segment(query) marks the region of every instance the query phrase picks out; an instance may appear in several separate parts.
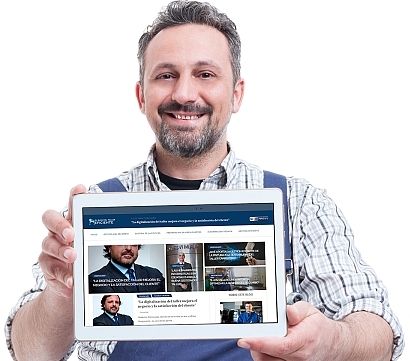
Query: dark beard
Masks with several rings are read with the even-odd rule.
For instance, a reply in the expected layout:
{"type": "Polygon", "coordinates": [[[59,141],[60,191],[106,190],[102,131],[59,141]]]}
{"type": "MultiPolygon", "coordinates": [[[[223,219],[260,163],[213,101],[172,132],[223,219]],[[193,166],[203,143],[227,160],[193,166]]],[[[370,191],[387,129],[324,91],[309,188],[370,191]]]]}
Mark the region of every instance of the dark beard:
{"type": "Polygon", "coordinates": [[[134,257],[126,262],[126,263],[121,260],[121,257],[116,259],[117,258],[111,257],[111,258],[114,262],[124,267],[129,268],[133,266],[136,260],[136,258],[134,259],[135,256],[132,256],[134,257]]]}
{"type": "Polygon", "coordinates": [[[211,121],[209,117],[208,122],[203,130],[198,135],[192,128],[186,127],[170,128],[166,122],[162,122],[157,136],[160,143],[165,150],[174,155],[179,157],[186,158],[198,157],[210,151],[221,137],[225,129],[219,130],[211,126],[211,121]]]}
{"type": "Polygon", "coordinates": [[[192,128],[183,126],[175,128],[171,128],[166,122],[162,122],[157,136],[158,140],[164,149],[173,155],[184,158],[189,158],[201,156],[211,150],[224,132],[225,128],[219,131],[216,127],[212,127],[211,119],[213,112],[212,106],[207,105],[203,106],[196,104],[187,104],[183,105],[173,101],[168,103],[160,105],[158,109],[158,112],[161,117],[166,113],[178,112],[195,113],[201,116],[208,116],[208,122],[200,134],[196,134],[192,128]]]}
{"type": "Polygon", "coordinates": [[[117,310],[114,314],[113,311],[109,310],[111,309],[106,309],[105,307],[105,312],[109,313],[109,314],[114,316],[115,315],[118,313],[118,308],[117,310]]]}

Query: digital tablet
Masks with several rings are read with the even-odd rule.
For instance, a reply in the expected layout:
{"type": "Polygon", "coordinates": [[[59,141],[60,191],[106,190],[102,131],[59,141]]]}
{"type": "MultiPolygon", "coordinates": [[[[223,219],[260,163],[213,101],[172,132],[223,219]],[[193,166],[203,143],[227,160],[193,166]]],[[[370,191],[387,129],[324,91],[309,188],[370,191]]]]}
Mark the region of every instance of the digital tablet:
{"type": "Polygon", "coordinates": [[[232,190],[81,194],[74,197],[73,204],[74,244],[78,256],[74,265],[74,291],[75,337],[79,340],[124,340],[238,338],[250,336],[283,336],[287,333],[285,284],[283,206],[281,189],[270,188],[257,190],[232,190]]]}

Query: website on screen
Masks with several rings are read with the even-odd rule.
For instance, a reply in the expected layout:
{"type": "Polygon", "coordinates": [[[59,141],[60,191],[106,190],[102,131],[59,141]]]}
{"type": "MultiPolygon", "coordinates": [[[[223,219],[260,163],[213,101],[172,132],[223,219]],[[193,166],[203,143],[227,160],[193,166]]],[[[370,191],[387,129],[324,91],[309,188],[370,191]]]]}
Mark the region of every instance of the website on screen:
{"type": "Polygon", "coordinates": [[[95,207],[83,209],[85,326],[118,325],[118,314],[125,325],[202,324],[229,323],[233,324],[277,322],[277,304],[274,217],[272,204],[250,204],[212,205],[120,207],[95,207]],[[100,321],[105,317],[107,322],[100,321]]]}

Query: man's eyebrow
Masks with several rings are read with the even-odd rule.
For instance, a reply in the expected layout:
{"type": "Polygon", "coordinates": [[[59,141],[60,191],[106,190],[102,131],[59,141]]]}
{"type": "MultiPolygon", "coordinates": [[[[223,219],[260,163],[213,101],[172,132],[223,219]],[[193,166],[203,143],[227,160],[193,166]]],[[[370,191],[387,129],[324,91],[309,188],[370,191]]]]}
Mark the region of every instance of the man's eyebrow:
{"type": "Polygon", "coordinates": [[[215,68],[220,69],[220,66],[218,64],[211,60],[202,60],[204,61],[199,61],[194,64],[197,66],[210,66],[215,68]]]}
{"type": "MultiPolygon", "coordinates": [[[[218,65],[218,64],[211,60],[200,60],[193,64],[194,68],[195,67],[209,66],[218,70],[222,68],[218,65]]],[[[170,69],[172,70],[177,68],[176,64],[166,62],[162,62],[155,65],[152,70],[153,72],[157,71],[161,69],[170,69]]]]}
{"type": "Polygon", "coordinates": [[[160,63],[154,66],[153,71],[160,69],[165,69],[163,68],[172,69],[176,68],[176,65],[171,63],[163,62],[164,63],[160,63]]]}

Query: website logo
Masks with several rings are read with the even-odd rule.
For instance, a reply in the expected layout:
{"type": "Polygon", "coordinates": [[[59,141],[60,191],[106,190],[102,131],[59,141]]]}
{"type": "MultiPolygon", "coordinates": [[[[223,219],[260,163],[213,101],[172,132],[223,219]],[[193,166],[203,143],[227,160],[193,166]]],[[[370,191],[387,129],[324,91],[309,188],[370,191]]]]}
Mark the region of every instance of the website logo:
{"type": "Polygon", "coordinates": [[[114,218],[89,218],[89,226],[104,225],[114,225],[114,223],[116,219],[114,218]]]}

